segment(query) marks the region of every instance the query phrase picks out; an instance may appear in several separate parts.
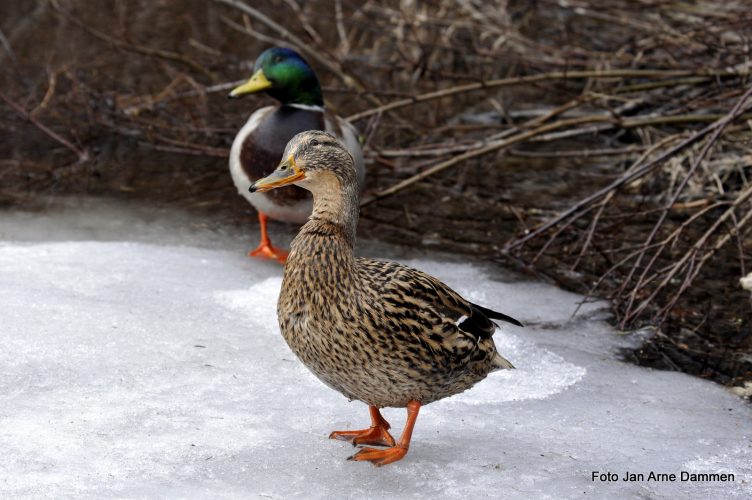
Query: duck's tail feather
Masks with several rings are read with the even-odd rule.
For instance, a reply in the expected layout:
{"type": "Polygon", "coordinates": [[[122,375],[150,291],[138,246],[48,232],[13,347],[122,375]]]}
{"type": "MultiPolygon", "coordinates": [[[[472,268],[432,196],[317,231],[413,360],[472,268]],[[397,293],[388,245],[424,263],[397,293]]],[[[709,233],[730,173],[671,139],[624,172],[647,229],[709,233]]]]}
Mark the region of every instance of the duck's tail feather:
{"type": "Polygon", "coordinates": [[[480,311],[486,316],[491,319],[495,319],[507,322],[520,327],[524,327],[524,325],[519,321],[507,315],[484,307],[476,304],[471,303],[472,306],[480,311]]]}
{"type": "Polygon", "coordinates": [[[492,364],[492,370],[509,369],[515,369],[514,365],[509,361],[498,353],[497,352],[493,359],[492,364]]]}

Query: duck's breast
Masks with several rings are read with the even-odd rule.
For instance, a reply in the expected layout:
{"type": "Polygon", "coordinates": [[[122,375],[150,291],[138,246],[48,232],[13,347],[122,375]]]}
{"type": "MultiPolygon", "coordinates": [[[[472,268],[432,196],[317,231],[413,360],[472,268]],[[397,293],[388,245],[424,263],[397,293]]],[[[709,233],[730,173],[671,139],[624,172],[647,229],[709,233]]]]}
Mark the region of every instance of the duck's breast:
{"type": "Polygon", "coordinates": [[[310,213],[312,204],[310,194],[301,188],[294,186],[262,193],[249,193],[248,189],[253,182],[271,173],[279,163],[289,140],[298,133],[309,130],[323,130],[325,126],[323,109],[317,108],[302,108],[290,106],[272,106],[259,109],[253,114],[234,140],[230,155],[230,170],[238,192],[258,209],[274,219],[301,223],[305,221],[310,213]]]}

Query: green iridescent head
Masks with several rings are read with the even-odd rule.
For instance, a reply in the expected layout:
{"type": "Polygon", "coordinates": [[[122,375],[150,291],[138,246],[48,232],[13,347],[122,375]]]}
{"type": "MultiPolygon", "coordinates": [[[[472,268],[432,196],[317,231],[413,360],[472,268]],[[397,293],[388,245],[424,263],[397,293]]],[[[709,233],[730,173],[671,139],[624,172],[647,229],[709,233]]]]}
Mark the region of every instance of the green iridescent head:
{"type": "Polygon", "coordinates": [[[264,92],[285,104],[298,104],[324,106],[319,82],[311,67],[297,52],[288,48],[274,47],[263,52],[256,60],[253,75],[248,81],[232,90],[228,97],[234,98],[253,93],[264,92]]]}

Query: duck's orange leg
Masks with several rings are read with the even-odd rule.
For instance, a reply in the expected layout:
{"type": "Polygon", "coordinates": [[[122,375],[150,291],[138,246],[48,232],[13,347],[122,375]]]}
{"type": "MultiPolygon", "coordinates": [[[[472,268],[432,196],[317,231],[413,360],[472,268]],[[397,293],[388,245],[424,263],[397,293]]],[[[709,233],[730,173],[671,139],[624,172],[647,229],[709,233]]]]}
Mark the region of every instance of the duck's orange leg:
{"type": "Polygon", "coordinates": [[[398,443],[390,448],[384,449],[364,448],[354,455],[349,458],[349,460],[362,461],[369,461],[377,466],[382,466],[402,459],[407,453],[409,446],[414,425],[417,418],[420,406],[419,402],[413,400],[408,403],[407,408],[408,415],[405,427],[398,443]]]}
{"type": "Polygon", "coordinates": [[[285,263],[287,257],[289,252],[272,245],[267,232],[267,217],[263,212],[259,211],[258,213],[261,236],[261,241],[257,248],[249,252],[249,256],[254,257],[275,260],[279,261],[281,263],[285,263]]]}
{"type": "Polygon", "coordinates": [[[357,445],[394,446],[395,442],[394,438],[389,434],[388,430],[390,426],[380,413],[378,408],[374,406],[369,406],[372,423],[371,427],[363,430],[349,431],[333,431],[328,438],[351,442],[354,446],[357,445]]]}

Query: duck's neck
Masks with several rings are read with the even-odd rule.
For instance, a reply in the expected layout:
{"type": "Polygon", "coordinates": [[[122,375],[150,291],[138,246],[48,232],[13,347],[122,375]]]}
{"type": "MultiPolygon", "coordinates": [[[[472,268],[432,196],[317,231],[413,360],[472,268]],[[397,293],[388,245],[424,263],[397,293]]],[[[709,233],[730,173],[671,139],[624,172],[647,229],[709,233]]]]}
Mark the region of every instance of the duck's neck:
{"type": "Polygon", "coordinates": [[[312,227],[324,225],[333,225],[341,232],[351,249],[354,245],[359,212],[358,191],[355,183],[349,183],[343,188],[337,179],[332,179],[318,185],[312,190],[313,196],[313,210],[306,227],[312,227]]]}
{"type": "Polygon", "coordinates": [[[308,106],[323,107],[324,103],[320,86],[314,74],[302,81],[284,87],[267,89],[266,93],[279,101],[284,105],[301,105],[308,106]]]}

